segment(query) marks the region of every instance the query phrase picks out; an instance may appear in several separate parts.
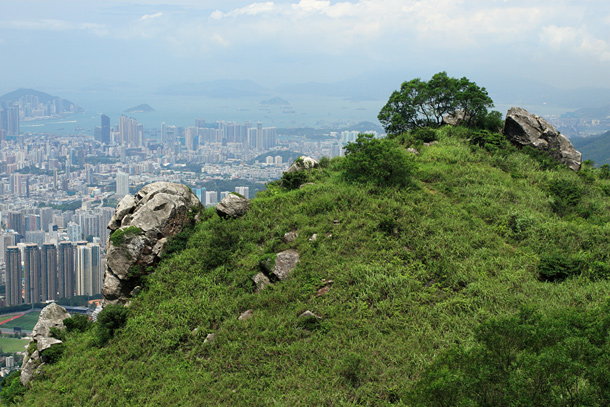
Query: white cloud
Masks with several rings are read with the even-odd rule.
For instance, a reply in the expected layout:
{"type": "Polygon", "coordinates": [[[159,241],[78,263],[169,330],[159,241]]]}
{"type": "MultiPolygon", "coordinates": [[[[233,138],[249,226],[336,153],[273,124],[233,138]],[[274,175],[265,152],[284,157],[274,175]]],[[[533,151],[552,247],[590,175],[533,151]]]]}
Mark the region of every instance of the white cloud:
{"type": "Polygon", "coordinates": [[[610,61],[610,45],[607,41],[597,38],[591,34],[584,28],[578,28],[567,26],[560,27],[555,25],[551,25],[543,27],[540,37],[542,43],[557,51],[566,51],[579,54],[583,56],[587,56],[592,57],[599,61],[605,62],[610,61]]]}
{"type": "Polygon", "coordinates": [[[143,20],[151,19],[155,19],[162,16],[164,14],[161,12],[157,12],[159,13],[143,15],[140,19],[143,20]]]}
{"type": "Polygon", "coordinates": [[[272,12],[275,8],[275,4],[272,2],[267,2],[263,3],[254,3],[247,6],[236,9],[226,13],[224,13],[218,10],[214,11],[211,15],[212,19],[218,20],[224,17],[253,16],[257,15],[272,12]]]}

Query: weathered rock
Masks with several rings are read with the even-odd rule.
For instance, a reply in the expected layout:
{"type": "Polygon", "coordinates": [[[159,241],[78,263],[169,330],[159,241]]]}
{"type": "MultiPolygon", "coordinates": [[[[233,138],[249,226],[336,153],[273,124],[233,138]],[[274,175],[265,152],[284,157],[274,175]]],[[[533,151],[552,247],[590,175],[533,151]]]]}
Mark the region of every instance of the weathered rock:
{"type": "Polygon", "coordinates": [[[330,287],[334,281],[333,280],[329,280],[323,279],[322,282],[326,285],[317,290],[316,295],[316,297],[320,297],[328,293],[330,289],[330,287]]]}
{"type": "Polygon", "coordinates": [[[308,310],[299,315],[299,318],[312,318],[321,319],[321,317],[308,310]]]}
{"type": "Polygon", "coordinates": [[[215,334],[213,333],[211,333],[207,335],[204,341],[204,345],[206,343],[210,343],[210,344],[214,342],[215,338],[215,334]]]}
{"type": "Polygon", "coordinates": [[[40,366],[44,364],[43,361],[42,352],[52,347],[62,343],[62,341],[55,338],[51,337],[51,328],[66,329],[63,320],[70,317],[70,314],[62,307],[55,303],[51,303],[42,310],[37,323],[32,331],[32,339],[29,343],[21,370],[20,382],[25,386],[33,379],[40,366]]]}
{"type": "Polygon", "coordinates": [[[250,309],[244,312],[239,316],[238,320],[245,320],[251,318],[253,315],[253,311],[254,310],[250,309]]]}
{"type": "Polygon", "coordinates": [[[220,217],[227,218],[239,218],[245,215],[249,211],[250,207],[248,199],[240,195],[230,193],[217,204],[216,209],[217,213],[220,217]]]}
{"type": "Polygon", "coordinates": [[[278,253],[275,260],[275,265],[273,273],[277,278],[279,280],[284,280],[289,277],[290,274],[295,267],[299,259],[299,253],[295,250],[291,249],[278,253]]]}
{"type": "Polygon", "coordinates": [[[413,148],[407,148],[406,152],[407,151],[413,153],[415,155],[419,155],[419,151],[417,149],[413,148]]]}
{"type": "Polygon", "coordinates": [[[301,156],[294,161],[291,165],[286,172],[289,173],[306,170],[306,171],[310,171],[311,169],[315,168],[319,165],[318,161],[310,157],[306,156],[301,156]]]}
{"type": "Polygon", "coordinates": [[[257,273],[252,279],[256,285],[255,292],[258,292],[265,289],[266,287],[267,286],[272,285],[270,280],[269,279],[265,274],[261,272],[262,273],[257,273]]]}
{"type": "Polygon", "coordinates": [[[316,241],[318,236],[316,235],[318,234],[314,234],[307,240],[310,242],[316,241]]]}
{"type": "Polygon", "coordinates": [[[157,182],[143,187],[134,197],[126,196],[120,202],[108,226],[110,233],[107,244],[107,258],[103,290],[103,304],[118,303],[126,303],[135,287],[140,284],[140,278],[144,275],[150,273],[150,268],[158,263],[168,237],[173,236],[197,221],[203,206],[197,197],[184,185],[167,182],[157,182]]]}
{"type": "Polygon", "coordinates": [[[298,237],[298,233],[295,231],[284,233],[283,240],[286,243],[290,243],[295,241],[298,237]]]}
{"type": "Polygon", "coordinates": [[[458,126],[466,119],[464,112],[464,110],[460,109],[456,111],[448,114],[442,117],[441,125],[445,125],[458,126]]]}
{"type": "Polygon", "coordinates": [[[63,320],[70,317],[70,314],[62,307],[55,303],[52,303],[45,307],[41,312],[37,323],[32,331],[32,340],[37,341],[41,338],[50,337],[50,329],[55,328],[64,329],[65,327],[63,320]]]}
{"type": "Polygon", "coordinates": [[[557,161],[576,171],[580,169],[582,158],[582,154],[575,149],[570,141],[558,131],[542,117],[529,113],[524,108],[512,107],[508,112],[506,118],[503,133],[512,143],[518,146],[530,146],[546,152],[557,161]]]}

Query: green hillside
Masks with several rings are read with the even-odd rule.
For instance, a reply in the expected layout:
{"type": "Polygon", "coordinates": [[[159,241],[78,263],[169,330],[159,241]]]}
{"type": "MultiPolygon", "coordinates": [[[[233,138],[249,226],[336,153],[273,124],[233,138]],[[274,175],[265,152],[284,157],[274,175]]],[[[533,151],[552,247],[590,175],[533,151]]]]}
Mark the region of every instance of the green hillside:
{"type": "Polygon", "coordinates": [[[172,251],[146,280],[143,291],[128,306],[124,328],[120,311],[107,311],[106,332],[99,328],[67,333],[65,351],[56,363],[44,366],[44,372],[16,403],[22,406],[302,406],[401,405],[434,406],[608,406],[609,370],[607,297],[610,290],[610,174],[585,166],[578,174],[530,151],[517,151],[495,134],[445,127],[424,135],[439,142],[425,147],[416,134],[389,140],[371,161],[363,160],[360,174],[344,157],[325,161],[307,177],[286,178],[284,185],[314,182],[301,188],[288,189],[275,182],[251,201],[251,210],[240,220],[222,220],[210,209],[192,232],[173,240],[172,251]],[[252,278],[277,252],[295,248],[301,257],[291,277],[255,294],[252,278]],[[384,178],[387,186],[361,182],[401,167],[410,179],[384,178]],[[290,244],[283,241],[284,233],[298,231],[298,238],[290,244]],[[322,318],[298,318],[307,309],[322,318]],[[254,311],[251,319],[237,320],[246,309],[254,311]],[[418,148],[419,155],[403,152],[408,145],[418,148]],[[213,341],[204,341],[210,332],[216,335],[213,341]]]}
{"type": "Polygon", "coordinates": [[[590,160],[594,161],[596,165],[610,164],[610,131],[597,136],[585,137],[575,137],[571,140],[575,148],[577,148],[582,154],[584,160],[590,160]]]}

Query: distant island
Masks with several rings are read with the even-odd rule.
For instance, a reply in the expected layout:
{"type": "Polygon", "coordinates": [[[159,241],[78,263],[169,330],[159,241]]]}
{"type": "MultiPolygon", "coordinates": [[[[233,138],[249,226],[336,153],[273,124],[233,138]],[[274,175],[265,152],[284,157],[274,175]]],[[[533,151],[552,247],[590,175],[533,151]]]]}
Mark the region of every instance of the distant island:
{"type": "Polygon", "coordinates": [[[54,96],[47,93],[32,89],[23,89],[23,88],[5,94],[0,97],[0,102],[10,103],[19,106],[21,118],[26,120],[36,118],[55,117],[68,113],[83,112],[84,110],[75,103],[57,96],[54,96]],[[29,108],[26,110],[26,104],[29,104],[29,108]]]}
{"type": "Polygon", "coordinates": [[[147,104],[140,104],[140,105],[130,108],[124,111],[124,113],[135,113],[148,112],[152,112],[156,110],[149,105],[147,104]]]}
{"type": "Polygon", "coordinates": [[[282,98],[278,97],[274,97],[274,98],[267,100],[261,101],[260,104],[263,105],[290,105],[290,102],[282,98]]]}

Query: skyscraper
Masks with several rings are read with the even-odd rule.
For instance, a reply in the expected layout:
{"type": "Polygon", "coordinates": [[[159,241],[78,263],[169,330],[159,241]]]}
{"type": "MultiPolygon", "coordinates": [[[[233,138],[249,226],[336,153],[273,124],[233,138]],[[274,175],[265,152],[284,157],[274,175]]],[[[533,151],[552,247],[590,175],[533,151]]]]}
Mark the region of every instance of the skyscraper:
{"type": "Polygon", "coordinates": [[[57,247],[51,243],[46,243],[42,245],[41,256],[41,299],[42,301],[59,299],[57,297],[57,247]]]}
{"type": "Polygon", "coordinates": [[[74,250],[71,242],[64,242],[59,243],[58,250],[58,258],[57,262],[58,276],[58,298],[71,298],[74,293],[74,250]]]}
{"type": "Polygon", "coordinates": [[[35,303],[40,302],[41,290],[40,280],[41,266],[40,247],[36,244],[26,244],[24,251],[24,291],[25,303],[35,303]]]}
{"type": "Polygon", "coordinates": [[[126,173],[121,172],[117,172],[116,177],[116,194],[122,197],[129,194],[129,175],[126,173]]]}
{"type": "Polygon", "coordinates": [[[101,142],[105,144],[110,144],[110,121],[109,117],[102,113],[101,118],[101,142]]]}
{"type": "Polygon", "coordinates": [[[102,281],[100,262],[100,249],[99,244],[89,244],[85,245],[80,243],[76,248],[75,283],[75,291],[76,295],[93,295],[101,293],[102,281]]]}
{"type": "Polygon", "coordinates": [[[21,304],[22,283],[21,274],[21,252],[17,246],[11,246],[7,248],[5,257],[6,261],[6,301],[6,305],[17,305],[21,304]]]}

